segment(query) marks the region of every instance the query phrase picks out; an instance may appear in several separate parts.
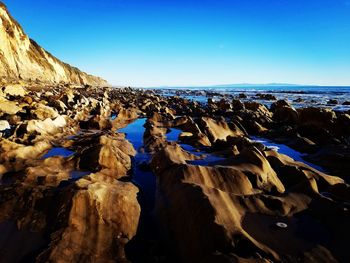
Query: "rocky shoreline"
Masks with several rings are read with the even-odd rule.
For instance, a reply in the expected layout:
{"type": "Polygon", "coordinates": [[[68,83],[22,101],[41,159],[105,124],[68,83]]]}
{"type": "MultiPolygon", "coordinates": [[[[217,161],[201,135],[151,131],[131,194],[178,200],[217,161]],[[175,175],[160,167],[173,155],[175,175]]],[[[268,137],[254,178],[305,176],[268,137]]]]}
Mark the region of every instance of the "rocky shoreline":
{"type": "Polygon", "coordinates": [[[335,112],[326,108],[309,107],[296,109],[286,101],[263,96],[273,102],[269,107],[254,101],[242,101],[238,98],[209,99],[205,104],[179,96],[163,96],[156,91],[125,88],[121,89],[85,86],[78,88],[67,85],[34,90],[20,85],[3,86],[0,93],[0,227],[4,235],[0,239],[0,259],[4,262],[128,262],[225,262],[348,262],[350,258],[347,248],[350,234],[349,218],[350,200],[349,182],[350,160],[350,112],[335,112]],[[253,136],[269,139],[288,146],[304,154],[304,159],[325,169],[320,171],[303,162],[295,160],[253,140],[253,136]],[[122,132],[140,119],[145,121],[139,126],[128,130],[138,134],[137,140],[122,132]],[[149,191],[144,184],[154,179],[154,189],[149,191]],[[147,203],[140,197],[154,194],[147,203]],[[142,181],[142,171],[147,173],[147,182],[142,181]]]}

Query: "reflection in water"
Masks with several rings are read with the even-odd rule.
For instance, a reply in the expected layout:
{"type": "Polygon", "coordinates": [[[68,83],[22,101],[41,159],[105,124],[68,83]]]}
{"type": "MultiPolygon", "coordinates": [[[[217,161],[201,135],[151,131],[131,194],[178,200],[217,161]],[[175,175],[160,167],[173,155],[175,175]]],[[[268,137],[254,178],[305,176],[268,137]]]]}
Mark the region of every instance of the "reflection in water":
{"type": "MultiPolygon", "coordinates": [[[[186,144],[180,144],[182,143],[178,144],[185,150],[196,156],[200,157],[204,157],[203,158],[199,160],[195,160],[187,161],[188,164],[206,166],[219,161],[225,160],[225,158],[214,155],[198,149],[190,145],[186,144]]],[[[179,136],[182,131],[180,129],[172,128],[171,128],[169,132],[165,135],[167,135],[167,140],[171,142],[172,141],[173,141],[177,142],[179,136]]]]}
{"type": "Polygon", "coordinates": [[[282,154],[284,154],[290,157],[296,161],[302,162],[303,163],[321,172],[326,172],[323,168],[307,161],[303,158],[304,154],[293,149],[283,144],[279,144],[267,139],[253,136],[250,138],[257,142],[259,142],[272,149],[282,154]]]}
{"type": "Polygon", "coordinates": [[[171,128],[166,135],[168,141],[173,142],[171,141],[176,141],[174,142],[178,141],[178,139],[179,135],[183,132],[179,129],[175,128],[171,128]]]}
{"type": "Polygon", "coordinates": [[[35,259],[39,251],[41,251],[48,245],[47,241],[42,233],[18,228],[16,221],[4,221],[0,223],[0,229],[1,233],[0,238],[0,248],[1,246],[0,262],[35,262],[35,259]]]}
{"type": "Polygon", "coordinates": [[[56,147],[51,149],[41,158],[44,159],[55,156],[69,157],[75,154],[74,153],[74,152],[62,147],[56,147]]]}
{"type": "Polygon", "coordinates": [[[118,132],[124,133],[126,134],[126,138],[134,147],[138,151],[133,161],[132,174],[132,180],[140,189],[140,193],[145,200],[145,205],[151,210],[153,209],[155,197],[156,185],[156,181],[155,177],[152,172],[146,169],[141,169],[150,161],[151,157],[149,153],[144,152],[142,148],[143,144],[143,136],[145,129],[143,126],[146,122],[146,118],[140,118],[135,121],[124,128],[118,130],[118,132]]]}
{"type": "Polygon", "coordinates": [[[159,237],[157,225],[153,212],[155,204],[156,186],[156,178],[152,172],[148,167],[148,164],[151,158],[150,154],[143,151],[143,135],[145,130],[144,125],[146,121],[145,117],[136,120],[124,128],[118,130],[118,132],[125,133],[128,141],[132,143],[137,152],[136,156],[133,158],[132,167],[132,182],[139,188],[138,201],[141,207],[141,213],[137,233],[135,237],[126,245],[126,252],[128,259],[134,262],[152,262],[152,255],[159,245],[159,237]]]}

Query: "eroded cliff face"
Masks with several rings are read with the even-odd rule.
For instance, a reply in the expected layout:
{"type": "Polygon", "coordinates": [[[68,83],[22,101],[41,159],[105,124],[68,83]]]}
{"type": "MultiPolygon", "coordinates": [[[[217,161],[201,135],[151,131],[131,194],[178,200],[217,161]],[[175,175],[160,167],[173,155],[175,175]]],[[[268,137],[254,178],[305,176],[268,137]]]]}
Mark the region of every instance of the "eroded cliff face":
{"type": "Polygon", "coordinates": [[[60,61],[42,48],[33,40],[28,37],[18,23],[12,17],[4,4],[0,1],[0,77],[2,81],[7,83],[17,81],[48,83],[67,83],[72,84],[107,85],[106,81],[98,77],[93,76],[83,72],[78,69],[60,61]]]}

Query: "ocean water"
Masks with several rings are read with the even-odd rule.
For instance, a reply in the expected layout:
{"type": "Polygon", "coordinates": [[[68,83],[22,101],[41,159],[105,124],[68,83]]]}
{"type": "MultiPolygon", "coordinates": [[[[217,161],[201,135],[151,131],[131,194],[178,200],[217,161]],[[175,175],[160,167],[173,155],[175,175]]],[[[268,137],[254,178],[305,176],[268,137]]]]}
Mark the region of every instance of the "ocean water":
{"type": "Polygon", "coordinates": [[[350,86],[310,86],[288,85],[253,85],[243,86],[236,85],[234,86],[222,86],[200,87],[190,87],[186,88],[182,87],[160,88],[155,88],[156,92],[166,96],[181,96],[191,100],[195,100],[205,104],[210,97],[215,100],[219,100],[225,97],[228,99],[238,98],[241,93],[243,93],[248,97],[240,100],[247,101],[258,101],[269,107],[274,101],[261,99],[256,95],[263,94],[270,94],[276,97],[277,100],[282,99],[286,100],[296,108],[312,106],[330,108],[337,111],[350,111],[350,105],[344,105],[344,103],[349,102],[350,104],[350,86]],[[330,100],[335,100],[339,103],[330,103],[330,100]]]}

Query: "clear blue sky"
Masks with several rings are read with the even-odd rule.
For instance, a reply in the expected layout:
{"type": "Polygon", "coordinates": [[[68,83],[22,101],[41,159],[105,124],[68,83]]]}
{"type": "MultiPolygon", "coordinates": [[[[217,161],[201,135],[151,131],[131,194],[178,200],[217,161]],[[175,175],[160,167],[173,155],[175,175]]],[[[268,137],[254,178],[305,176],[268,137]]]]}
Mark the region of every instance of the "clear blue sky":
{"type": "Polygon", "coordinates": [[[113,84],[137,86],[184,85],[200,85],[238,83],[267,83],[274,82],[331,85],[350,85],[350,0],[157,0],[34,0],[4,0],[13,16],[21,23],[27,33],[41,45],[59,58],[86,71],[103,77],[113,84]]]}

